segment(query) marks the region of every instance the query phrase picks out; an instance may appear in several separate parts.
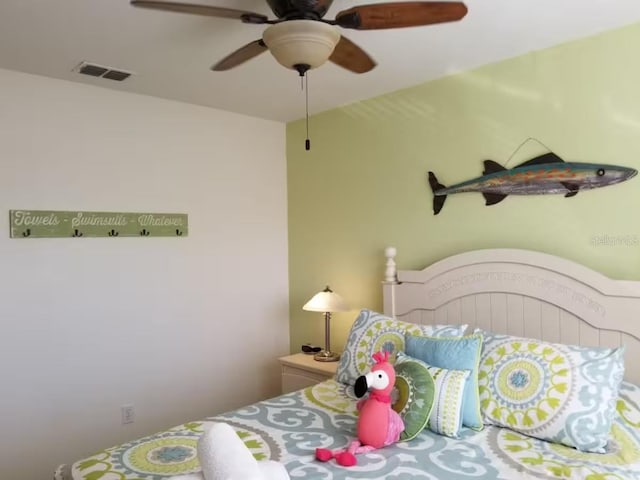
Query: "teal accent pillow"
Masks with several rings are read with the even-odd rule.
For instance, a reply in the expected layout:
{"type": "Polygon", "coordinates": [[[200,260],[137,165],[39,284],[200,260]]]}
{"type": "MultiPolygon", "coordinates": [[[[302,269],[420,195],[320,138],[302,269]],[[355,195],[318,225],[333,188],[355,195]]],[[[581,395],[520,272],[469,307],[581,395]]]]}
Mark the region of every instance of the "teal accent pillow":
{"type": "Polygon", "coordinates": [[[404,354],[400,351],[396,365],[401,367],[407,363],[421,365],[433,379],[434,393],[432,405],[428,419],[427,425],[430,430],[436,433],[458,439],[462,424],[462,417],[464,401],[464,391],[470,371],[466,370],[451,370],[432,366],[404,354]]]}
{"type": "Polygon", "coordinates": [[[376,352],[383,350],[390,352],[389,363],[394,364],[398,352],[405,350],[405,334],[428,335],[435,337],[461,337],[468,325],[424,325],[414,324],[398,320],[364,308],[359,314],[352,326],[336,372],[336,380],[343,383],[353,385],[358,377],[365,374],[371,369],[372,355],[376,352]]]}
{"type": "Polygon", "coordinates": [[[525,435],[576,448],[585,452],[603,453],[607,444],[616,409],[616,403],[624,372],[623,356],[624,348],[597,348],[549,343],[539,340],[483,332],[485,337],[479,372],[479,389],[481,409],[485,423],[506,427],[525,435]]]}
{"type": "Polygon", "coordinates": [[[470,371],[464,391],[463,424],[475,430],[481,430],[483,426],[483,421],[480,409],[480,402],[478,388],[478,371],[483,339],[482,334],[478,333],[460,338],[437,338],[425,336],[406,335],[406,355],[419,359],[432,366],[453,370],[466,370],[470,371]]]}
{"type": "Polygon", "coordinates": [[[392,407],[402,418],[405,427],[400,437],[400,441],[409,441],[419,434],[425,427],[429,421],[434,403],[435,387],[434,381],[426,365],[422,362],[403,356],[399,353],[394,367],[396,375],[395,386],[395,391],[397,398],[392,407]]]}

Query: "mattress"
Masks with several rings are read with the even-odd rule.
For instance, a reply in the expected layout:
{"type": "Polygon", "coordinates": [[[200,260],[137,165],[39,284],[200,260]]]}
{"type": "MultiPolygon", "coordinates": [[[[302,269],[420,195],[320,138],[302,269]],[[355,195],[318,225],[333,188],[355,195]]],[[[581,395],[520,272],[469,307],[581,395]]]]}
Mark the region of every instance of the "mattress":
{"type": "Polygon", "coordinates": [[[492,480],[536,479],[625,480],[640,479],[640,387],[623,382],[616,408],[617,413],[606,452],[602,454],[584,453],[571,448],[534,439],[503,428],[487,426],[480,432],[465,429],[459,439],[444,437],[426,430],[409,442],[403,442],[357,457],[358,465],[347,468],[338,466],[334,462],[322,463],[314,459],[316,447],[335,449],[343,447],[355,437],[356,403],[350,388],[331,379],[309,388],[260,402],[231,412],[184,424],[157,434],[112,447],[67,466],[60,466],[56,472],[56,480],[98,479],[102,480],[165,479],[171,476],[199,471],[196,449],[197,441],[207,422],[226,422],[232,426],[256,458],[277,460],[284,464],[291,478],[344,480],[361,478],[399,480],[403,479],[492,480]]]}

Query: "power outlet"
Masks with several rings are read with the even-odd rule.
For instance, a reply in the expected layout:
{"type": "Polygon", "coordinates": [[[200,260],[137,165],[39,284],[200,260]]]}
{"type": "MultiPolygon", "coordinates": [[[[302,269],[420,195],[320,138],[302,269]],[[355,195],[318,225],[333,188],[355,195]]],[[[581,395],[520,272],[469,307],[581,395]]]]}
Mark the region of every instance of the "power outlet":
{"type": "Polygon", "coordinates": [[[121,421],[123,425],[133,423],[135,420],[135,412],[133,404],[127,404],[121,406],[121,421]]]}

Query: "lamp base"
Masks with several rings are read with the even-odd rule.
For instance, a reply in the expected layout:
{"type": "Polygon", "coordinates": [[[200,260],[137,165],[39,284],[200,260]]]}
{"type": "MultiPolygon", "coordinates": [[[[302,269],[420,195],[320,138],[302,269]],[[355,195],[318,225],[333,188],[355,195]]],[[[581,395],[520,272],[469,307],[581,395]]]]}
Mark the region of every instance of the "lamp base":
{"type": "Polygon", "coordinates": [[[339,360],[340,358],[340,354],[328,351],[322,350],[314,355],[314,360],[324,362],[334,362],[339,360]]]}

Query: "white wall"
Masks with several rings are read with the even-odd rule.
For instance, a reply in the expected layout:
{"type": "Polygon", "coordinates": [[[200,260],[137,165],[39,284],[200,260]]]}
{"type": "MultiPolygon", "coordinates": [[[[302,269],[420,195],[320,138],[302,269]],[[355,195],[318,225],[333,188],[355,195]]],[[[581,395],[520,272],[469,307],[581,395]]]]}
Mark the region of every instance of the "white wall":
{"type": "Polygon", "coordinates": [[[103,448],[187,421],[233,408],[279,393],[278,356],[289,352],[285,140],[285,125],[200,107],[0,70],[0,216],[0,371],[2,390],[0,397],[0,479],[49,479],[57,464],[69,462],[103,448]],[[185,238],[107,238],[9,239],[9,209],[77,210],[188,213],[190,235],[185,238]],[[137,421],[124,427],[120,423],[120,405],[134,403],[137,421]]]}

